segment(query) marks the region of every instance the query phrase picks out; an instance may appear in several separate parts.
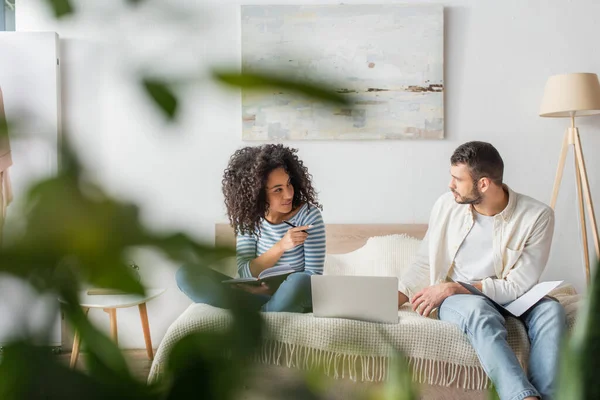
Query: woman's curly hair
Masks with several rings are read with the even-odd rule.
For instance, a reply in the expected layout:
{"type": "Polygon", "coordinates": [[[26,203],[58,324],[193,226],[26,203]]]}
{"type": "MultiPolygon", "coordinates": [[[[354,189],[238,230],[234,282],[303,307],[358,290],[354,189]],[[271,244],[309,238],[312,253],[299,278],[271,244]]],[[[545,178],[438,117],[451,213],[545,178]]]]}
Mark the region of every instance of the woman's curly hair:
{"type": "Polygon", "coordinates": [[[266,185],[269,174],[277,168],[283,168],[290,177],[290,181],[294,189],[293,205],[294,209],[305,203],[322,208],[317,199],[317,195],[312,185],[312,178],[307,169],[297,155],[297,149],[292,149],[279,144],[267,144],[262,146],[252,147],[245,147],[238,150],[231,156],[228,166],[223,173],[222,188],[230,224],[234,229],[236,234],[259,234],[261,221],[268,211],[266,191],[266,185]]]}

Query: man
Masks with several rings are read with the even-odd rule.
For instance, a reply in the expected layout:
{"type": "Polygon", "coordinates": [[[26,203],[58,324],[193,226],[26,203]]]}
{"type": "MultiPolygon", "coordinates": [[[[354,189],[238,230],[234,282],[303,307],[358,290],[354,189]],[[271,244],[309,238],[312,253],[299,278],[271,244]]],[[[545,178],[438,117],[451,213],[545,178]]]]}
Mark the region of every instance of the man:
{"type": "Polygon", "coordinates": [[[432,210],[427,233],[422,243],[416,260],[399,282],[398,306],[410,301],[414,309],[425,317],[437,308],[439,319],[457,324],[468,337],[476,352],[485,371],[492,381],[501,399],[512,400],[551,398],[557,369],[560,341],[566,326],[565,314],[561,304],[546,297],[520,317],[527,329],[531,345],[527,376],[506,340],[505,317],[483,296],[473,295],[456,282],[462,281],[469,282],[499,304],[505,304],[519,297],[537,283],[548,260],[554,226],[554,211],[542,203],[513,191],[503,184],[504,162],[492,144],[474,141],[466,143],[457,148],[451,158],[450,192],[439,198],[432,210]]]}

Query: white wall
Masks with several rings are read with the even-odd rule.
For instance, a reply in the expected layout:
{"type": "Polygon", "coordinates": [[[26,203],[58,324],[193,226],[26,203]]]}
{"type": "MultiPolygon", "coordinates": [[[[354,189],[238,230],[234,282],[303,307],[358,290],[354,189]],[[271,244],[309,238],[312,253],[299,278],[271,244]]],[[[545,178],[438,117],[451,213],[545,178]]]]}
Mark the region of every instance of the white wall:
{"type": "MultiPolygon", "coordinates": [[[[599,36],[600,3],[594,0],[474,1],[441,1],[445,6],[446,139],[441,141],[287,142],[297,148],[315,178],[327,223],[426,223],[431,205],[446,189],[450,154],[462,142],[475,139],[493,142],[505,159],[507,183],[517,190],[549,203],[562,135],[569,121],[541,118],[537,115],[547,76],[567,72],[600,72],[600,54],[593,49],[593,40],[599,36]]],[[[174,24],[160,22],[167,9],[151,14],[145,8],[112,14],[111,6],[101,1],[87,1],[79,20],[55,24],[42,1],[30,0],[17,3],[17,31],[56,30],[63,40],[64,110],[67,126],[88,158],[90,167],[113,192],[143,204],[144,216],[157,229],[182,229],[198,237],[213,240],[213,223],[226,221],[220,189],[221,174],[232,151],[245,144],[241,140],[240,96],[206,82],[181,86],[185,104],[178,126],[172,127],[163,122],[132,82],[132,73],[139,67],[204,75],[209,65],[228,63],[240,64],[240,42],[239,1],[215,0],[192,6],[190,1],[149,1],[149,6],[176,3],[186,6],[188,21],[174,24]],[[109,22],[99,21],[108,14],[109,22]]],[[[545,279],[566,279],[581,289],[585,288],[578,233],[572,161],[570,157],[558,203],[555,240],[545,279]]],[[[177,290],[173,277],[175,269],[159,258],[148,255],[139,259],[146,284],[169,287],[167,294],[149,304],[150,324],[156,345],[172,321],[190,304],[177,290]]],[[[594,201],[600,206],[600,163],[596,154],[600,149],[600,117],[579,120],[594,201]]],[[[144,347],[137,311],[130,309],[119,313],[120,344],[124,347],[144,347]]],[[[289,4],[333,4],[337,1],[295,0],[289,4]]],[[[91,317],[106,327],[106,316],[101,312],[91,317]]],[[[248,4],[287,3],[270,1],[244,2],[248,4]]],[[[344,3],[365,3],[361,0],[344,3]]]]}
{"type": "MultiPolygon", "coordinates": [[[[7,226],[18,226],[20,213],[16,210],[25,206],[25,197],[31,182],[54,175],[57,169],[57,147],[60,128],[60,105],[59,68],[57,61],[59,50],[58,36],[54,33],[10,32],[0,32],[0,60],[5,60],[5,65],[0,70],[0,81],[6,117],[13,124],[11,132],[15,134],[10,143],[13,165],[10,169],[10,176],[14,199],[7,212],[7,226]]],[[[55,321],[43,343],[54,346],[60,345],[61,340],[57,298],[38,298],[33,288],[19,280],[0,274],[0,346],[29,329],[34,330],[49,329],[43,325],[55,321]],[[31,314],[31,308],[39,310],[31,314]]],[[[6,232],[5,238],[9,237],[11,232],[6,232]]]]}

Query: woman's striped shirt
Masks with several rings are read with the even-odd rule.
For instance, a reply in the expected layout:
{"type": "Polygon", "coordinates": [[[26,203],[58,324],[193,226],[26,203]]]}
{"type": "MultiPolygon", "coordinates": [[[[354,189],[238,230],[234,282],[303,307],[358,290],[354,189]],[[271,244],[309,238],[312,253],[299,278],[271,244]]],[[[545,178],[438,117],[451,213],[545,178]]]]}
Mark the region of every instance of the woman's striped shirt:
{"type": "MultiPolygon", "coordinates": [[[[325,227],[320,210],[314,206],[304,204],[296,214],[287,221],[297,226],[312,225],[307,231],[309,235],[303,244],[285,252],[274,266],[290,265],[295,271],[304,271],[311,274],[322,274],[324,265],[326,248],[325,227]]],[[[240,277],[252,277],[249,266],[251,261],[269,250],[281,239],[291,227],[285,223],[273,224],[263,219],[261,223],[261,229],[258,237],[254,235],[237,235],[236,249],[238,270],[240,277]]]]}

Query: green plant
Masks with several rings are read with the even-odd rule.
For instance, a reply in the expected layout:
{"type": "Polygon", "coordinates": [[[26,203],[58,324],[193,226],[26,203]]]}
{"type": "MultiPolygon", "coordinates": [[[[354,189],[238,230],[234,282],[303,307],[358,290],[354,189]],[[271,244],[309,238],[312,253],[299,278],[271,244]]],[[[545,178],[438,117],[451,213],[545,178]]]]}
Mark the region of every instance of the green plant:
{"type": "MultiPolygon", "coordinates": [[[[20,218],[26,225],[22,234],[10,237],[0,251],[0,270],[31,283],[37,289],[63,298],[65,315],[81,337],[88,350],[86,361],[89,372],[69,369],[48,351],[37,346],[48,330],[33,332],[6,346],[0,366],[0,399],[54,399],[75,398],[98,399],[169,399],[200,396],[207,399],[233,399],[243,384],[255,352],[261,341],[262,321],[259,314],[244,308],[244,304],[232,299],[234,322],[230,329],[222,333],[200,333],[187,336],[176,345],[171,355],[165,380],[150,386],[134,380],[121,353],[115,344],[88,321],[78,304],[77,289],[84,283],[142,293],[144,289],[128,269],[129,251],[134,248],[151,247],[177,263],[194,263],[202,268],[234,253],[232,249],[207,246],[179,233],[164,235],[153,233],[139,220],[137,206],[112,199],[101,188],[85,178],[84,169],[65,136],[60,150],[62,163],[58,176],[34,184],[29,190],[25,214],[20,218]]],[[[600,398],[600,390],[593,377],[600,364],[600,278],[597,273],[576,331],[565,350],[560,382],[559,399],[572,400],[600,398]]],[[[245,74],[228,71],[215,71],[214,77],[222,83],[248,89],[282,88],[348,107],[346,98],[331,88],[307,84],[290,79],[270,77],[257,72],[245,74]]],[[[175,120],[180,105],[175,83],[159,78],[146,76],[139,80],[141,87],[168,120],[175,120]]],[[[378,399],[415,399],[417,394],[410,380],[410,371],[400,355],[394,361],[390,380],[383,389],[371,397],[378,399]]],[[[321,374],[309,372],[306,385],[291,393],[299,397],[318,398],[323,386],[320,381],[321,374]]],[[[69,0],[46,0],[58,19],[70,16],[77,11],[69,0]]],[[[145,0],[125,0],[134,8],[145,0]]]]}
{"type": "Polygon", "coordinates": [[[596,377],[596,372],[600,370],[600,273],[600,261],[596,267],[592,282],[582,308],[579,312],[576,326],[569,340],[565,342],[563,349],[560,372],[558,381],[558,400],[573,400],[596,399],[600,398],[600,385],[596,377]]]}

